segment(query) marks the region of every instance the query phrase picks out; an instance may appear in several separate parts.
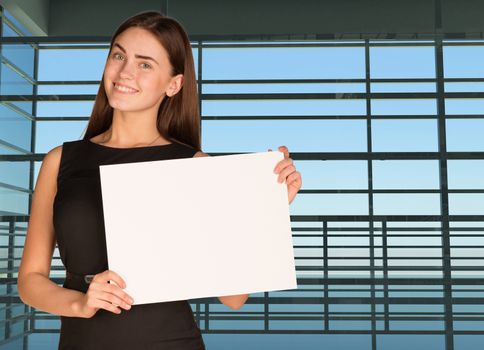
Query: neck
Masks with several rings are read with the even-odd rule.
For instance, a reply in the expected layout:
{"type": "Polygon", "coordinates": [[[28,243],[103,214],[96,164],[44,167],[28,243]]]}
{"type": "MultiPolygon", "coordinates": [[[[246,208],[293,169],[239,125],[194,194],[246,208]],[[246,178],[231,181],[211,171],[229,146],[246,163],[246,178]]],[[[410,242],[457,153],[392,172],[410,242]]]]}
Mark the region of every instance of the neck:
{"type": "Polygon", "coordinates": [[[127,147],[148,145],[156,142],[159,143],[168,143],[158,132],[156,123],[157,115],[153,113],[145,112],[130,112],[120,111],[115,109],[113,112],[113,119],[111,127],[105,133],[102,143],[106,143],[123,147],[127,147]]]}

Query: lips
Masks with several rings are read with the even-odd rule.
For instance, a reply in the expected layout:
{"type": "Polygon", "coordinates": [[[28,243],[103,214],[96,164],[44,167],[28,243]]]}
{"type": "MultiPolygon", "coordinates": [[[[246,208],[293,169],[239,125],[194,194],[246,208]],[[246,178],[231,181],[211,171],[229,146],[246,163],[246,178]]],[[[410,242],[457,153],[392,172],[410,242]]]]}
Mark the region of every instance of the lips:
{"type": "Polygon", "coordinates": [[[133,88],[129,86],[119,83],[115,83],[117,82],[113,83],[114,87],[115,90],[120,92],[127,93],[137,93],[139,90],[133,88]]]}

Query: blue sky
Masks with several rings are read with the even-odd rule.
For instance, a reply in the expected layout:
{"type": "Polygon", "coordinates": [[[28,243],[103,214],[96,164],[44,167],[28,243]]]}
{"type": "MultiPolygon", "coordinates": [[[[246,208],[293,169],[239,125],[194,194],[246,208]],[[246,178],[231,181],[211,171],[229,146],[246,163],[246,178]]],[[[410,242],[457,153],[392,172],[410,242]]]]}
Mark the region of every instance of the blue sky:
{"type": "MultiPolygon", "coordinates": [[[[264,116],[266,120],[203,120],[202,125],[202,149],[207,152],[262,152],[284,144],[293,152],[367,152],[366,101],[362,98],[346,99],[280,99],[206,100],[202,101],[202,115],[211,117],[264,116]],[[332,117],[328,120],[305,120],[297,117],[314,115],[332,117]],[[278,116],[293,116],[294,120],[269,120],[278,116]],[[354,118],[345,121],[340,116],[354,118]]],[[[240,84],[223,84],[228,79],[365,79],[364,49],[359,42],[337,44],[331,41],[323,47],[296,45],[289,47],[248,47],[241,45],[230,47],[211,46],[203,48],[202,79],[215,81],[203,85],[203,93],[365,93],[365,82],[240,84]]],[[[371,146],[373,152],[438,152],[437,111],[436,100],[431,98],[408,98],[404,99],[372,99],[371,104],[372,121],[371,146]]],[[[435,77],[435,59],[433,46],[397,46],[372,46],[370,50],[370,73],[372,78],[426,79],[435,77]]],[[[81,45],[73,50],[43,49],[39,55],[39,81],[98,81],[101,77],[107,52],[105,48],[85,50],[81,45]]],[[[367,189],[367,161],[300,161],[296,163],[303,174],[303,189],[367,189]]],[[[452,116],[446,121],[448,151],[484,151],[484,119],[468,119],[458,115],[484,115],[484,99],[446,99],[447,115],[452,116]]],[[[438,189],[438,163],[432,160],[408,161],[373,161],[373,188],[378,189],[438,189]]],[[[312,194],[299,196],[290,210],[295,214],[368,214],[368,198],[367,194],[312,194]]],[[[436,214],[440,212],[438,194],[414,194],[375,194],[375,214],[436,214]]],[[[484,46],[445,46],[444,51],[444,76],[453,78],[484,77],[484,46]]],[[[86,125],[85,121],[44,121],[37,123],[36,152],[45,153],[65,141],[80,139],[86,125]]],[[[476,175],[483,170],[482,162],[456,161],[449,167],[449,188],[484,188],[476,175]]],[[[93,102],[38,102],[37,115],[47,117],[89,116],[93,102]]],[[[436,92],[435,83],[421,82],[386,83],[371,83],[371,92],[436,92]]],[[[455,213],[478,212],[484,205],[484,194],[456,194],[451,197],[451,210],[455,213]]],[[[39,85],[39,94],[96,94],[97,85],[39,85]]],[[[3,93],[26,93],[30,85],[18,79],[10,69],[2,65],[3,93]]],[[[4,54],[28,72],[32,72],[31,66],[32,50],[14,46],[4,50],[4,54]]],[[[484,91],[484,83],[468,83],[448,82],[445,91],[484,91]]],[[[198,50],[194,49],[195,64],[198,72],[198,50]]]]}
{"type": "MultiPolygon", "coordinates": [[[[202,102],[202,115],[207,116],[294,116],[294,120],[207,120],[202,122],[203,149],[207,152],[259,152],[285,144],[292,152],[367,152],[366,119],[298,120],[298,116],[314,115],[363,117],[367,114],[365,99],[319,100],[206,100],[202,102]]],[[[204,49],[203,78],[222,81],[228,79],[364,79],[364,49],[360,47],[317,47],[223,48],[216,47],[204,49]]],[[[374,152],[437,152],[438,146],[436,99],[372,99],[371,110],[373,115],[390,117],[372,121],[372,147],[374,152]],[[413,119],[397,119],[399,115],[415,116],[413,119]]],[[[374,78],[431,78],[435,76],[434,51],[432,47],[375,47],[370,50],[371,73],[374,78]]],[[[101,77],[107,49],[70,50],[41,50],[39,58],[39,80],[97,80],[101,77]]],[[[401,161],[373,162],[374,189],[438,189],[438,165],[434,160],[423,161],[401,161]]],[[[321,162],[299,161],[298,165],[304,176],[304,188],[317,189],[367,189],[367,163],[360,161],[331,161],[321,162]]],[[[365,92],[364,83],[270,84],[228,84],[217,83],[204,85],[204,93],[244,93],[365,92]]],[[[299,195],[292,208],[293,214],[364,214],[368,213],[368,198],[366,194],[299,195]]],[[[390,214],[406,213],[439,214],[439,194],[380,194],[375,196],[375,213],[390,214]]],[[[448,151],[484,151],[484,143],[481,136],[484,129],[484,119],[448,119],[447,124],[448,151]]],[[[80,139],[86,123],[82,121],[50,121],[37,123],[37,152],[45,152],[67,140],[80,139]]],[[[93,102],[39,102],[37,112],[38,116],[88,116],[93,102]]],[[[446,50],[446,69],[455,77],[482,75],[476,66],[479,61],[475,59],[462,67],[457,48],[451,47],[446,50]]],[[[372,83],[372,92],[435,92],[435,83],[372,83]]],[[[482,99],[468,100],[448,99],[445,104],[448,114],[481,114],[484,108],[482,99]]],[[[96,94],[97,85],[39,86],[39,94],[96,94]]],[[[462,169],[449,176],[451,187],[460,188],[470,179],[466,175],[482,168],[481,163],[460,161],[455,168],[462,169]]],[[[467,203],[473,208],[484,200],[483,195],[457,195],[452,200],[456,213],[466,212],[467,203]]],[[[451,91],[479,90],[472,84],[448,85],[451,91]]],[[[484,52],[480,47],[458,48],[470,53],[484,57],[484,52]]]]}

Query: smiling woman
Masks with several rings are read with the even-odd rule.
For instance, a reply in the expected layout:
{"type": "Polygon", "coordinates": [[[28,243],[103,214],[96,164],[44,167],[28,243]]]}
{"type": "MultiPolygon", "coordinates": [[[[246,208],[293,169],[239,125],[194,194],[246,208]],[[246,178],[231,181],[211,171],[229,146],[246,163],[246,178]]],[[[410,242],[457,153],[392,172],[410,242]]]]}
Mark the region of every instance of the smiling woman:
{"type": "Polygon", "coordinates": [[[171,97],[181,88],[183,81],[183,74],[178,74],[172,78],[169,59],[165,49],[160,45],[157,38],[149,32],[143,29],[134,27],[128,29],[119,35],[113,49],[108,58],[104,74],[104,87],[111,107],[127,112],[132,111],[146,110],[146,113],[151,113],[151,109],[157,109],[165,95],[171,97]],[[142,55],[136,52],[147,52],[142,55]],[[126,98],[126,96],[133,96],[133,98],[126,98]]]}
{"type": "Polygon", "coordinates": [[[134,16],[123,23],[114,33],[99,90],[84,139],[89,139],[94,137],[93,141],[106,144],[108,139],[110,145],[125,147],[147,144],[145,140],[153,140],[159,143],[180,142],[200,150],[200,119],[196,81],[191,47],[187,36],[180,24],[171,18],[162,16],[163,21],[134,16]],[[117,130],[123,130],[127,127],[118,128],[116,123],[125,123],[128,119],[138,125],[127,134],[117,134],[117,130]],[[139,139],[134,145],[132,139],[139,139]],[[136,137],[132,134],[136,130],[136,137]]]}
{"type": "MultiPolygon", "coordinates": [[[[24,251],[18,277],[18,291],[23,302],[41,310],[62,316],[59,349],[95,350],[100,349],[205,349],[204,342],[188,301],[180,300],[169,302],[133,305],[135,300],[123,290],[128,286],[123,278],[108,267],[99,167],[101,165],[208,156],[200,150],[200,119],[196,81],[191,47],[187,35],[178,22],[157,12],[145,12],[125,20],[113,35],[101,82],[85,135],[83,140],[68,142],[48,152],[42,164],[35,189],[24,251]],[[66,279],[62,288],[49,280],[52,256],[56,241],[66,272],[66,279]]],[[[279,147],[284,156],[274,169],[279,181],[287,184],[289,204],[301,187],[301,176],[296,170],[286,147],[279,147]]],[[[223,304],[234,309],[240,308],[248,298],[248,294],[217,297],[223,304]]]]}

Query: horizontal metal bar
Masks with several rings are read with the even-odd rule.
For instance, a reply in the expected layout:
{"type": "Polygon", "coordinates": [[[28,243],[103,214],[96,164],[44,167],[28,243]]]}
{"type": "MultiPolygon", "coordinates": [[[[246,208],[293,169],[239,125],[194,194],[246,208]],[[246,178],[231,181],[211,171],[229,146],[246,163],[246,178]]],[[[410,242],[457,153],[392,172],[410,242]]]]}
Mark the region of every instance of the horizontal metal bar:
{"type": "MultiPolygon", "coordinates": [[[[376,222],[381,221],[394,222],[392,221],[401,222],[411,221],[418,222],[437,222],[442,221],[443,217],[439,215],[375,215],[371,216],[365,215],[291,215],[291,221],[296,222],[321,222],[325,221],[332,222],[367,222],[371,221],[376,222]]],[[[469,221],[484,222],[484,215],[449,215],[449,221],[462,222],[469,221]]],[[[7,222],[13,220],[17,222],[28,222],[29,219],[29,215],[0,215],[0,222],[7,222]]],[[[351,226],[343,229],[348,230],[352,230],[351,226]]],[[[399,228],[391,228],[395,230],[399,230],[399,228]]]]}
{"type": "MultiPolygon", "coordinates": [[[[327,84],[355,83],[365,84],[367,79],[348,79],[344,78],[328,79],[323,78],[305,79],[299,79],[294,79],[207,79],[197,80],[198,83],[209,85],[242,84],[318,84],[327,84]]],[[[410,83],[436,83],[437,78],[369,78],[370,83],[401,83],[405,84],[410,83]]],[[[45,85],[99,85],[102,80],[38,80],[34,83],[40,86],[45,85]]],[[[484,78],[444,78],[444,83],[469,83],[484,82],[484,78]]],[[[78,49],[83,47],[77,47],[78,49]]]]}
{"type": "MultiPolygon", "coordinates": [[[[315,189],[302,189],[297,193],[304,194],[367,194],[371,191],[365,189],[315,189]]],[[[440,190],[436,189],[374,189],[370,192],[377,194],[399,194],[418,193],[423,194],[440,193],[440,190]]],[[[452,189],[447,191],[450,193],[484,193],[484,189],[452,189]]]]}
{"type": "MultiPolygon", "coordinates": [[[[375,99],[437,99],[437,92],[404,92],[368,93],[351,93],[341,92],[339,93],[228,93],[200,94],[201,101],[222,100],[304,100],[310,99],[313,100],[344,100],[348,99],[355,100],[365,100],[366,98],[375,99]]],[[[73,101],[80,101],[91,102],[95,100],[96,95],[90,94],[77,94],[47,95],[0,95],[0,101],[15,102],[20,101],[55,102],[62,101],[66,102],[73,101]]],[[[484,92],[451,92],[443,94],[446,99],[461,99],[465,98],[472,99],[480,99],[484,98],[484,92]]]]}
{"type": "MultiPolygon", "coordinates": [[[[291,152],[291,159],[299,161],[334,160],[427,160],[452,159],[468,160],[475,159],[484,159],[484,152],[424,152],[341,152],[291,152]]],[[[26,154],[0,155],[0,161],[42,161],[47,153],[38,153],[34,154],[26,154]]],[[[207,152],[213,156],[250,153],[248,152],[207,152]]]]}

